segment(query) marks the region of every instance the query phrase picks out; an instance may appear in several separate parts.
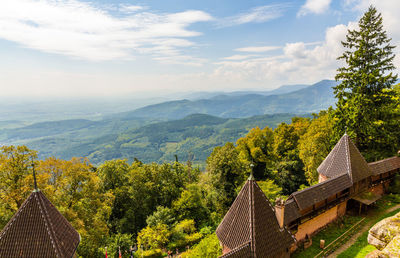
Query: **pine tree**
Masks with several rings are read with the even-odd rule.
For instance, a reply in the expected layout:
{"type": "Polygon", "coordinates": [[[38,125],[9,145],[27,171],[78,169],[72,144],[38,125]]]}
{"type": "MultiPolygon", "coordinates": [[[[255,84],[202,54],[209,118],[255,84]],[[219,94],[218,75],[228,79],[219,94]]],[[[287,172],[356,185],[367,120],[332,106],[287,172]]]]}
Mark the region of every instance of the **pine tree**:
{"type": "Polygon", "coordinates": [[[375,159],[389,154],[382,153],[383,149],[393,155],[394,147],[393,141],[398,142],[398,128],[392,128],[397,123],[393,123],[393,113],[389,111],[396,105],[392,85],[397,81],[397,75],[391,72],[396,68],[393,64],[394,55],[393,50],[395,47],[390,44],[391,40],[383,28],[382,17],[372,5],[359,21],[358,29],[348,31],[346,39],[342,44],[346,49],[343,54],[337,59],[346,61],[346,65],[337,70],[336,80],[341,80],[341,83],[334,88],[334,92],[337,99],[337,108],[335,113],[336,123],[336,133],[343,134],[346,129],[350,135],[355,139],[355,142],[359,149],[371,159],[375,159]],[[397,136],[392,134],[397,133],[397,136]]]}

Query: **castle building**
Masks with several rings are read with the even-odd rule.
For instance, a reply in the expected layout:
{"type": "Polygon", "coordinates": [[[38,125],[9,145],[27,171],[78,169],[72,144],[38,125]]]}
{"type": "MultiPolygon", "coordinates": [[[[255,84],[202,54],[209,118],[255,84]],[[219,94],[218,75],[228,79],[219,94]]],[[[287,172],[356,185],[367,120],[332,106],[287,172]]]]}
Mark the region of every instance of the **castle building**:
{"type": "Polygon", "coordinates": [[[36,186],[35,189],[25,201],[0,233],[0,257],[25,257],[29,258],[42,257],[73,257],[80,242],[80,235],[36,186]]]}
{"type": "Polygon", "coordinates": [[[277,258],[290,256],[290,246],[296,242],[294,238],[284,226],[279,224],[273,207],[257,184],[252,174],[243,187],[219,226],[216,231],[218,237],[223,248],[223,254],[221,257],[237,258],[248,257],[272,257],[277,258]]]}
{"type": "Polygon", "coordinates": [[[362,155],[346,133],[339,141],[321,164],[317,170],[319,174],[319,183],[303,190],[292,193],[283,205],[278,205],[275,207],[278,212],[284,214],[282,219],[284,224],[288,227],[299,242],[303,240],[331,222],[344,215],[348,209],[358,207],[360,213],[362,207],[371,205],[384,194],[394,176],[400,170],[400,157],[394,157],[371,163],[367,163],[362,155]]]}
{"type": "Polygon", "coordinates": [[[367,207],[379,199],[387,190],[396,173],[400,172],[400,157],[396,156],[368,164],[365,159],[346,133],[344,134],[329,154],[317,169],[319,176],[319,183],[303,190],[292,193],[285,202],[278,201],[273,208],[253,179],[249,179],[244,186],[216,231],[218,237],[223,248],[223,257],[289,257],[293,244],[288,236],[294,236],[296,243],[300,243],[333,221],[346,214],[347,210],[357,208],[360,213],[363,207],[367,207]]]}

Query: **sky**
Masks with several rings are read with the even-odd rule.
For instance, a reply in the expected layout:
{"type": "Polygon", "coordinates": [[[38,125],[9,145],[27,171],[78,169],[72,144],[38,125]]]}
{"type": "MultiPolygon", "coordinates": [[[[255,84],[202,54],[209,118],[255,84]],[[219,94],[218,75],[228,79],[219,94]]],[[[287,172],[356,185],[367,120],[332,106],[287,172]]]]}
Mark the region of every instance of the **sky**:
{"type": "Polygon", "coordinates": [[[344,64],[336,59],[343,51],[341,44],[348,30],[357,28],[357,22],[372,3],[383,15],[384,28],[392,39],[392,44],[397,45],[395,65],[400,68],[400,0],[308,0],[304,1],[234,0],[111,0],[1,0],[0,7],[0,89],[2,97],[24,96],[29,97],[82,97],[137,96],[147,93],[158,95],[177,92],[255,90],[267,90],[290,84],[311,84],[323,79],[333,79],[337,68],[344,64]]]}

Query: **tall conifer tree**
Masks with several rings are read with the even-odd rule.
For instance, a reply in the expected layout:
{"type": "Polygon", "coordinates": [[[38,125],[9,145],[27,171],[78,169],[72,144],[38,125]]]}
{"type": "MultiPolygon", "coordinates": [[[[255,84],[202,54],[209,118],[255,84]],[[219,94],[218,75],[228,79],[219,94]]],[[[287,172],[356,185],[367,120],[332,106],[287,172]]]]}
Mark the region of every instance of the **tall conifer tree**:
{"type": "Polygon", "coordinates": [[[336,120],[336,129],[339,134],[343,134],[346,128],[350,135],[355,138],[356,144],[362,152],[367,155],[367,159],[371,160],[389,155],[389,153],[382,153],[383,150],[393,153],[395,147],[392,141],[398,141],[397,137],[399,129],[393,121],[394,117],[391,111],[396,104],[393,91],[391,86],[397,81],[397,75],[391,72],[396,68],[393,64],[394,55],[392,46],[386,32],[383,28],[381,13],[380,15],[374,7],[370,6],[368,10],[359,21],[358,28],[354,30],[349,30],[345,40],[342,44],[346,49],[343,54],[337,59],[346,61],[346,65],[337,70],[336,80],[341,80],[341,83],[334,88],[334,92],[337,99],[337,108],[335,114],[336,120]],[[392,134],[397,132],[397,136],[392,134]]]}

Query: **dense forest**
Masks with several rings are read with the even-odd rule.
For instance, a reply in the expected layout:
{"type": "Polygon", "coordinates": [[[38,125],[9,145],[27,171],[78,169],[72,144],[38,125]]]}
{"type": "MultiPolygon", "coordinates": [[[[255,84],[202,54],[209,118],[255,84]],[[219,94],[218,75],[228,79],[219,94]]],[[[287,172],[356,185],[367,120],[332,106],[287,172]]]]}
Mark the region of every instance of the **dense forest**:
{"type": "Polygon", "coordinates": [[[340,58],[345,59],[347,66],[338,69],[337,79],[342,82],[334,87],[337,103],[336,108],[330,108],[308,117],[293,117],[290,122],[279,124],[275,129],[255,127],[235,142],[229,142],[214,148],[207,158],[204,172],[190,162],[145,163],[140,160],[113,159],[96,166],[86,158],[74,158],[67,160],[54,158],[38,159],[37,152],[24,146],[2,146],[0,154],[0,227],[3,228],[33,189],[33,169],[37,172],[38,187],[68,220],[81,235],[81,242],[77,251],[79,257],[100,257],[104,255],[106,245],[109,257],[118,257],[118,246],[126,258],[131,247],[136,247],[135,255],[139,257],[161,257],[169,251],[181,253],[182,257],[217,257],[221,252],[219,243],[214,232],[252,169],[258,184],[272,203],[279,197],[284,198],[293,192],[317,183],[318,177],[316,169],[345,131],[352,137],[362,153],[369,162],[395,155],[399,149],[400,85],[393,85],[398,77],[389,72],[394,70],[392,48],[382,28],[382,18],[372,6],[360,21],[359,30],[350,31],[344,46],[350,49],[340,58]],[[365,31],[365,25],[374,26],[374,30],[365,31]]]}

